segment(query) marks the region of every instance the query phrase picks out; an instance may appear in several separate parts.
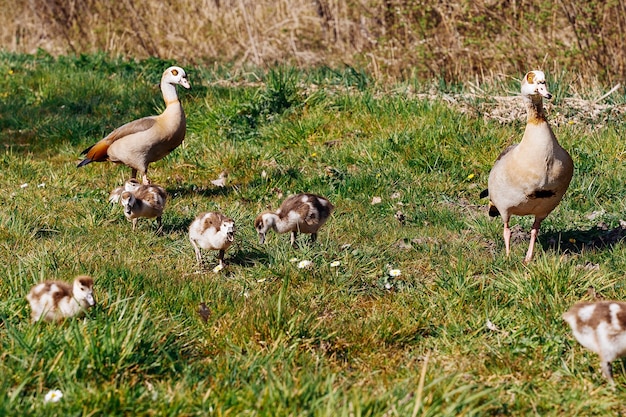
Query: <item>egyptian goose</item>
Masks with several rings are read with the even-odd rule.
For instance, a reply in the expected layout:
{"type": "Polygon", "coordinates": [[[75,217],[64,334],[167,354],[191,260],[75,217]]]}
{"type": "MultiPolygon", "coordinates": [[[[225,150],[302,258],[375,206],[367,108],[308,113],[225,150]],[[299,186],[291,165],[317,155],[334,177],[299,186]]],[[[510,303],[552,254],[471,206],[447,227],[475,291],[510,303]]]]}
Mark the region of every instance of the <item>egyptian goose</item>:
{"type": "Polygon", "coordinates": [[[234,235],[236,230],[234,221],[220,213],[214,212],[206,212],[198,215],[191,224],[189,228],[189,240],[194,248],[196,257],[199,267],[203,266],[200,248],[207,250],[218,250],[219,267],[223,267],[225,251],[230,247],[234,240],[234,235]]]}
{"type": "Polygon", "coordinates": [[[81,313],[88,308],[96,304],[93,295],[93,279],[88,276],[77,276],[72,285],[65,282],[55,281],[48,281],[38,284],[32,288],[26,297],[32,310],[31,316],[34,323],[42,319],[45,321],[62,321],[63,319],[71,317],[81,313]]]}
{"type": "Polygon", "coordinates": [[[133,230],[135,230],[138,218],[156,218],[158,226],[157,233],[161,233],[162,229],[162,214],[166,205],[167,193],[161,186],[153,185],[141,185],[134,191],[124,191],[120,196],[120,203],[124,208],[124,213],[127,219],[132,220],[133,230]]]}
{"type": "Polygon", "coordinates": [[[264,212],[258,215],[254,224],[259,236],[259,243],[264,245],[266,234],[270,229],[274,229],[278,233],[282,233],[291,232],[291,244],[294,248],[297,247],[296,242],[297,232],[311,234],[311,242],[314,243],[317,238],[317,233],[321,226],[323,226],[328,219],[334,207],[329,200],[321,196],[307,193],[302,193],[288,197],[276,212],[264,212]]]}
{"type": "Polygon", "coordinates": [[[544,112],[542,98],[550,99],[552,95],[548,92],[544,73],[540,71],[531,71],[525,75],[521,87],[522,96],[527,109],[527,125],[520,144],[510,146],[503,151],[497,159],[489,175],[487,192],[481,193],[481,197],[489,196],[491,204],[489,214],[493,217],[499,214],[503,217],[504,227],[503,234],[507,257],[510,253],[510,243],[511,233],[509,222],[511,215],[534,215],[535,219],[532,227],[529,246],[524,261],[529,262],[532,258],[535,243],[541,223],[560,202],[568,187],[573,174],[573,162],[568,152],[560,146],[547,121],[544,112]]]}
{"type": "Polygon", "coordinates": [[[186,121],[184,111],[178,98],[175,86],[177,84],[189,89],[190,85],[185,72],[182,68],[173,65],[163,73],[160,85],[166,107],[163,113],[157,116],[145,117],[128,123],[116,129],[103,139],[81,152],[87,157],[79,163],[78,168],[93,162],[110,161],[127,165],[132,169],[131,177],[135,179],[138,171],[142,176],[144,184],[149,184],[147,173],[149,163],[162,159],[182,143],[186,132],[186,121]]]}
{"type": "Polygon", "coordinates": [[[125,191],[135,191],[141,185],[135,178],[131,178],[125,182],[124,186],[117,187],[113,190],[111,192],[108,199],[109,203],[114,204],[120,203],[119,202],[121,194],[125,191]]]}
{"type": "Polygon", "coordinates": [[[601,363],[601,369],[604,376],[613,384],[611,361],[626,355],[626,303],[615,301],[599,301],[597,302],[579,302],[562,315],[563,319],[570,325],[574,336],[582,346],[599,355],[601,363]]]}

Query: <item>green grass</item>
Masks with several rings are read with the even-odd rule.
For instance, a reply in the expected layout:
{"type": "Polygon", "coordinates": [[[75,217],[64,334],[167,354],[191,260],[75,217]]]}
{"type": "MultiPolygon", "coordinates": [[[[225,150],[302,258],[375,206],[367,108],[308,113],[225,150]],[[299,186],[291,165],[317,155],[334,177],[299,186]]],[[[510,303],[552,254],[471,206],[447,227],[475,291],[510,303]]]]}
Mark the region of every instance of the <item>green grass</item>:
{"type": "MultiPolygon", "coordinates": [[[[562,204],[544,221],[534,262],[522,264],[528,240],[514,240],[510,259],[504,257],[501,220],[490,220],[478,195],[500,150],[522,137],[523,121],[505,124],[466,116],[443,100],[422,101],[403,94],[406,86],[377,86],[356,70],[278,68],[246,74],[186,65],[193,89],[179,92],[189,120],[185,144],[163,160],[151,165],[151,180],[166,187],[170,196],[164,218],[164,236],[156,236],[153,222],[142,219],[135,234],[119,208],[107,205],[108,192],[128,178],[129,168],[103,163],[76,169],[80,152],[123,122],[160,111],[163,105],[157,85],[167,61],[130,62],[101,56],[61,57],[1,54],[0,59],[0,161],[0,257],[6,268],[0,284],[0,415],[299,415],[322,416],[595,415],[625,413],[621,398],[626,381],[622,362],[615,363],[617,387],[614,391],[602,379],[597,358],[575,343],[560,315],[592,286],[609,298],[624,298],[625,251],[619,222],[625,215],[624,128],[619,119],[553,127],[576,163],[575,177],[562,204]],[[258,245],[252,219],[268,206],[276,208],[287,194],[306,191],[326,195],[337,207],[316,243],[293,250],[286,235],[269,234],[265,246],[258,245]],[[69,279],[85,273],[94,276],[98,305],[83,318],[59,324],[31,324],[25,294],[42,279],[69,279]],[[198,273],[186,228],[198,212],[217,209],[236,219],[237,241],[227,253],[228,269],[214,274],[215,253],[205,253],[206,271],[198,273]],[[44,394],[58,388],[65,394],[60,403],[44,404],[44,394]],[[209,182],[227,169],[229,186],[218,189],[209,182]],[[199,302],[205,302],[212,313],[206,323],[196,314],[199,302]],[[312,260],[313,268],[300,271],[292,258],[312,260]],[[399,209],[407,216],[403,227],[393,217],[399,209]],[[403,271],[397,279],[387,276],[392,267],[403,271]],[[486,328],[488,319],[500,330],[486,328]]],[[[492,87],[502,95],[518,89],[514,82],[492,87]]],[[[514,223],[527,232],[533,219],[515,217],[514,223]]],[[[412,88],[430,88],[412,81],[412,88]]]]}

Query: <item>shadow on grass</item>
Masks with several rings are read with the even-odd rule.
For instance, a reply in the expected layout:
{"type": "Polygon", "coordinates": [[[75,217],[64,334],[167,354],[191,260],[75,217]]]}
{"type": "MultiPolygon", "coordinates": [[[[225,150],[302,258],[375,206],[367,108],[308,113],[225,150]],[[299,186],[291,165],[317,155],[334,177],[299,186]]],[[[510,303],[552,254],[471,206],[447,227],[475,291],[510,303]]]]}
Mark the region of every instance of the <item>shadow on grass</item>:
{"type": "Polygon", "coordinates": [[[227,186],[225,187],[210,186],[208,187],[199,187],[196,185],[188,184],[190,185],[179,187],[173,187],[165,188],[169,196],[180,197],[184,197],[188,196],[197,195],[204,197],[208,197],[227,196],[232,192],[232,188],[227,186]]]}
{"type": "Polygon", "coordinates": [[[551,249],[563,253],[573,253],[578,254],[590,251],[599,251],[609,249],[623,241],[626,237],[626,229],[619,226],[614,228],[610,228],[604,225],[599,225],[586,230],[570,230],[562,232],[544,234],[540,240],[544,250],[551,249]]]}
{"type": "Polygon", "coordinates": [[[267,253],[256,248],[246,248],[234,252],[226,259],[227,263],[232,264],[238,265],[244,267],[251,267],[259,263],[263,263],[265,264],[269,263],[270,259],[267,253]]]}
{"type": "Polygon", "coordinates": [[[180,233],[187,234],[191,223],[193,220],[193,218],[174,217],[176,218],[171,218],[163,219],[163,235],[177,234],[180,233]]]}

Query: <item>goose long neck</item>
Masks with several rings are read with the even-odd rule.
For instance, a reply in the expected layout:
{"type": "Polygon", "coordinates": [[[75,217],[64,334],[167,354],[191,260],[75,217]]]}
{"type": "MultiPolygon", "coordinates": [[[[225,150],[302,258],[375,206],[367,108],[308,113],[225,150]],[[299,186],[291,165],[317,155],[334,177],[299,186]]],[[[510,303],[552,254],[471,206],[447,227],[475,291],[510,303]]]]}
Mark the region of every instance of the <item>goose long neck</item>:
{"type": "Polygon", "coordinates": [[[166,106],[169,106],[178,102],[178,98],[176,90],[175,85],[161,81],[161,89],[162,93],[166,106]]]}
{"type": "Polygon", "coordinates": [[[525,96],[524,98],[527,110],[527,124],[538,124],[547,122],[543,107],[543,101],[540,95],[534,96],[525,96]]]}

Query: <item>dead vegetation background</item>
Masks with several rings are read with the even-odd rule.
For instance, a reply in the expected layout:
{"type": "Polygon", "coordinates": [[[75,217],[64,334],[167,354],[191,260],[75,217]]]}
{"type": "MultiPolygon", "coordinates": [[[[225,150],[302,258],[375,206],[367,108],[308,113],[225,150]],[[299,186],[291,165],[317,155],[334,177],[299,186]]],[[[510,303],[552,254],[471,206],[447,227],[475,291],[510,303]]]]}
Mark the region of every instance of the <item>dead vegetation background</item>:
{"type": "Polygon", "coordinates": [[[576,72],[582,79],[589,78],[613,85],[624,78],[626,71],[625,33],[626,29],[626,7],[623,0],[592,1],[564,0],[549,2],[538,0],[169,0],[120,0],[115,2],[96,0],[0,0],[1,19],[0,36],[3,50],[32,53],[40,48],[52,54],[87,53],[98,51],[139,58],[153,56],[189,62],[263,66],[284,63],[305,66],[346,64],[365,69],[379,80],[411,77],[443,79],[448,82],[484,79],[495,75],[523,73],[532,67],[554,72],[576,72]]]}

